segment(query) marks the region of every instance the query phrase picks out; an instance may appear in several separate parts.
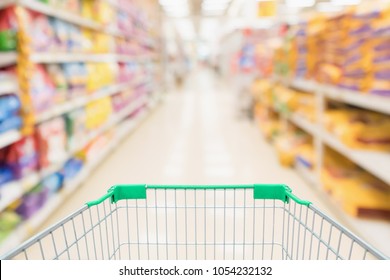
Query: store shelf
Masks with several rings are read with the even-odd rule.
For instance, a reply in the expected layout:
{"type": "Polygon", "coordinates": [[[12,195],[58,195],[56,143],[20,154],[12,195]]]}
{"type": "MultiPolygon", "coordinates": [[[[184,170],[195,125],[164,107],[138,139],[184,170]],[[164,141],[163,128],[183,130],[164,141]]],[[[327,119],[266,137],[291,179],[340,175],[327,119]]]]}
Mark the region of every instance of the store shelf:
{"type": "Polygon", "coordinates": [[[13,130],[11,131],[10,131],[0,134],[0,149],[5,147],[21,139],[22,136],[21,135],[19,131],[13,130]]]}
{"type": "Polygon", "coordinates": [[[356,92],[357,91],[346,90],[331,86],[322,86],[321,89],[328,98],[346,103],[352,105],[371,110],[387,114],[390,114],[390,98],[386,97],[378,96],[372,94],[356,92]]]}
{"type": "Polygon", "coordinates": [[[87,138],[74,149],[67,154],[60,160],[55,164],[50,165],[49,167],[45,168],[39,172],[30,175],[18,181],[12,182],[0,187],[0,212],[5,209],[8,205],[14,201],[19,198],[27,191],[36,185],[42,180],[46,177],[62,169],[67,160],[71,158],[74,153],[80,150],[84,147],[91,141],[112,127],[117,124],[141,106],[146,103],[146,99],[144,98],[139,99],[141,100],[137,100],[126,109],[122,112],[117,115],[113,116],[107,123],[95,131],[91,133],[87,138]]]}
{"type": "Polygon", "coordinates": [[[322,141],[357,164],[382,180],[386,183],[390,185],[390,153],[355,150],[347,147],[334,136],[327,132],[323,130],[320,134],[322,141]]]}
{"type": "Polygon", "coordinates": [[[313,186],[319,186],[317,178],[314,171],[309,169],[300,162],[298,161],[296,161],[294,166],[297,171],[305,181],[309,184],[313,186]]]}
{"type": "Polygon", "coordinates": [[[342,89],[334,86],[324,85],[316,82],[303,79],[292,79],[280,77],[274,77],[273,80],[281,83],[287,86],[293,87],[303,91],[322,94],[328,98],[348,104],[357,106],[362,108],[379,112],[386,114],[390,114],[390,98],[375,95],[356,91],[342,89]]]}
{"type": "MultiPolygon", "coordinates": [[[[389,222],[384,220],[375,220],[365,219],[354,217],[345,212],[342,208],[340,204],[336,202],[334,198],[330,195],[322,190],[318,184],[318,189],[316,188],[321,199],[324,203],[330,206],[331,213],[328,214],[334,219],[345,226],[354,233],[370,243],[372,245],[377,248],[383,247],[384,248],[383,244],[388,244],[388,239],[390,235],[390,229],[389,222]]],[[[382,252],[390,256],[389,246],[386,246],[386,251],[382,252]]]]}
{"type": "Polygon", "coordinates": [[[55,163],[54,163],[47,167],[43,169],[39,172],[40,178],[43,179],[52,174],[61,170],[65,163],[70,159],[71,155],[70,153],[65,153],[64,156],[55,163]]]}
{"type": "MultiPolygon", "coordinates": [[[[89,177],[92,172],[119,144],[126,136],[137,128],[149,113],[149,110],[142,113],[133,119],[125,121],[121,124],[120,129],[116,137],[95,159],[87,163],[76,177],[70,181],[66,183],[62,190],[48,201],[44,207],[40,210],[30,219],[24,222],[6,239],[0,244],[0,254],[2,254],[13,248],[22,242],[38,229],[54,210],[61,205],[62,202],[71,194],[89,177]]],[[[128,107],[130,108],[121,114],[122,119],[119,119],[119,115],[117,121],[122,120],[137,107],[136,105],[128,107]]],[[[137,102],[137,105],[141,104],[141,101],[145,102],[148,100],[142,99],[137,102]]]]}
{"type": "Polygon", "coordinates": [[[100,30],[102,25],[92,20],[86,19],[79,15],[60,9],[51,6],[34,0],[14,0],[13,2],[25,7],[31,10],[50,16],[55,17],[74,24],[79,25],[79,26],[96,30],[100,30]]]}
{"type": "Polygon", "coordinates": [[[318,126],[314,123],[311,122],[298,114],[294,113],[296,114],[292,114],[289,118],[293,123],[299,127],[312,135],[317,135],[318,133],[318,126]]]}
{"type": "Polygon", "coordinates": [[[0,52],[0,68],[3,67],[5,67],[16,64],[17,60],[17,52],[0,52]]]}
{"type": "Polygon", "coordinates": [[[28,191],[38,184],[38,183],[40,179],[39,175],[37,173],[33,173],[20,180],[11,182],[4,185],[0,187],[0,212],[2,211],[9,205],[17,199],[21,197],[26,191],[28,191]]]}
{"type": "Polygon", "coordinates": [[[6,8],[11,5],[15,3],[17,1],[15,0],[2,0],[0,3],[0,9],[2,9],[6,8]]]}
{"type": "Polygon", "coordinates": [[[97,62],[95,63],[104,62],[124,62],[122,63],[131,62],[139,62],[144,60],[144,58],[140,58],[134,55],[109,54],[92,54],[84,53],[86,54],[70,53],[35,53],[30,56],[30,60],[35,63],[47,64],[52,63],[58,63],[81,62],[97,62]]]}
{"type": "Polygon", "coordinates": [[[136,85],[137,83],[133,81],[120,84],[109,86],[95,92],[95,93],[85,96],[78,97],[73,100],[55,106],[51,109],[38,115],[35,122],[40,123],[46,121],[50,119],[64,114],[70,112],[91,102],[100,99],[104,97],[110,96],[132,87],[136,85]]]}
{"type": "Polygon", "coordinates": [[[313,93],[317,91],[319,87],[319,85],[315,82],[298,78],[300,79],[294,79],[289,82],[290,86],[294,87],[301,90],[309,93],[313,93]]]}
{"type": "Polygon", "coordinates": [[[1,95],[10,94],[14,94],[18,92],[18,85],[16,81],[11,80],[7,81],[1,80],[0,83],[0,97],[1,95]]]}

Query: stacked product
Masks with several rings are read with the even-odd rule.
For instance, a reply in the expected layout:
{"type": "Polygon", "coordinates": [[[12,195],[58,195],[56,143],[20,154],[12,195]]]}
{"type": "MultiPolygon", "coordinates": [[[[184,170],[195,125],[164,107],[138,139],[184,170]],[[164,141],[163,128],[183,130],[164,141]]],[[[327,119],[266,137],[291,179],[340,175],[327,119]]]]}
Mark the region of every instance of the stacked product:
{"type": "Polygon", "coordinates": [[[284,86],[277,85],[273,85],[273,97],[272,97],[274,109],[280,113],[284,114],[285,116],[289,116],[293,113],[299,114],[309,121],[314,122],[316,121],[316,114],[315,97],[313,94],[299,91],[299,90],[288,88],[284,86]]]}
{"type": "Polygon", "coordinates": [[[351,14],[341,14],[343,15],[328,19],[325,23],[325,28],[323,29],[320,43],[321,47],[321,55],[319,58],[318,67],[316,75],[317,80],[323,83],[335,85],[339,83],[342,76],[342,65],[345,59],[345,55],[343,48],[348,35],[349,25],[351,14]]]}
{"type": "Polygon", "coordinates": [[[372,56],[372,83],[370,88],[370,92],[376,94],[386,96],[390,96],[390,85],[389,81],[390,73],[390,25],[388,20],[390,13],[390,7],[389,9],[382,11],[372,25],[374,26],[372,42],[370,52],[372,56]]]}
{"type": "Polygon", "coordinates": [[[323,39],[325,32],[324,30],[326,26],[325,22],[326,18],[317,14],[316,16],[309,20],[307,24],[307,31],[305,31],[307,39],[307,72],[308,70],[307,78],[315,80],[316,78],[321,61],[324,52],[323,39]]]}
{"type": "Polygon", "coordinates": [[[15,19],[14,9],[12,8],[8,8],[6,9],[0,10],[0,52],[15,51],[17,47],[17,27],[15,19]]]}
{"type": "MultiPolygon", "coordinates": [[[[298,156],[301,155],[301,158],[304,159],[304,150],[306,146],[311,146],[312,140],[310,136],[304,132],[294,127],[289,127],[283,129],[278,135],[275,139],[274,143],[278,156],[279,161],[281,165],[289,167],[293,166],[298,156]]],[[[308,157],[307,162],[310,161],[308,157]]]]}
{"type": "Polygon", "coordinates": [[[16,95],[11,94],[7,95],[0,95],[0,133],[6,132],[10,130],[17,130],[21,127],[22,123],[21,118],[19,114],[20,112],[21,106],[19,98],[16,95]]]}
{"type": "Polygon", "coordinates": [[[308,71],[308,43],[307,32],[308,28],[307,27],[307,23],[302,23],[297,26],[297,29],[295,37],[295,46],[294,46],[296,54],[295,70],[294,71],[296,77],[303,77],[301,78],[307,77],[308,71]]]}
{"type": "Polygon", "coordinates": [[[155,8],[147,9],[145,1],[123,0],[114,1],[98,0],[30,0],[45,4],[29,9],[27,3],[19,3],[19,7],[0,8],[0,55],[10,59],[4,64],[0,60],[0,144],[0,241],[9,235],[19,226],[17,238],[25,239],[31,230],[30,223],[24,223],[38,214],[38,220],[44,220],[46,214],[55,209],[49,201],[56,195],[58,202],[69,193],[63,189],[75,188],[107,152],[113,143],[122,137],[129,127],[124,121],[137,113],[141,107],[133,108],[137,98],[149,93],[144,81],[153,82],[157,65],[151,62],[140,63],[140,58],[151,57],[155,49],[154,41],[159,35],[155,8]],[[55,8],[46,10],[45,5],[55,8]],[[45,211],[38,212],[47,206],[45,211]]]}
{"type": "Polygon", "coordinates": [[[332,150],[328,149],[325,154],[324,164],[322,172],[322,182],[325,189],[328,192],[341,204],[345,211],[355,216],[375,218],[390,218],[390,190],[389,186],[366,172],[347,159],[332,150]]]}
{"type": "Polygon", "coordinates": [[[368,150],[386,151],[390,151],[390,119],[386,116],[381,114],[363,110],[346,107],[342,108],[330,109],[325,113],[324,120],[324,125],[326,129],[337,137],[347,146],[352,148],[368,150]]]}
{"type": "Polygon", "coordinates": [[[273,106],[273,86],[270,82],[266,80],[259,79],[254,82],[252,89],[252,95],[256,103],[254,110],[254,115],[261,131],[262,131],[266,139],[270,141],[274,139],[281,129],[281,123],[278,114],[274,111],[273,106]]]}
{"type": "Polygon", "coordinates": [[[372,25],[372,21],[378,17],[378,12],[366,14],[356,14],[352,15],[348,18],[350,27],[348,31],[347,38],[344,42],[343,52],[342,77],[339,82],[339,86],[345,88],[365,92],[369,89],[370,85],[372,69],[371,68],[371,61],[372,61],[370,48],[371,44],[371,38],[373,34],[372,25]]]}

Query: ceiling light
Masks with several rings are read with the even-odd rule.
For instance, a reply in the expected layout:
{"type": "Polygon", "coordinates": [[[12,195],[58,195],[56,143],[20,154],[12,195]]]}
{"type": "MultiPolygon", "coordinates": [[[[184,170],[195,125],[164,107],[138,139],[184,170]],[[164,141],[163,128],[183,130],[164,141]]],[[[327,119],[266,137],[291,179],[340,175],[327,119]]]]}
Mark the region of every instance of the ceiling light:
{"type": "Polygon", "coordinates": [[[159,0],[160,5],[165,6],[182,5],[188,5],[187,0],[159,0]]]}
{"type": "Polygon", "coordinates": [[[357,5],[362,1],[360,0],[331,0],[331,2],[333,5],[340,6],[344,6],[357,5]]]}
{"type": "Polygon", "coordinates": [[[299,8],[312,7],[315,3],[316,1],[314,0],[286,0],[286,5],[289,7],[301,7],[299,8]]]}
{"type": "Polygon", "coordinates": [[[318,3],[316,6],[317,11],[326,13],[339,12],[343,10],[343,8],[339,5],[335,5],[329,2],[320,2],[322,3],[318,3]]]}
{"type": "Polygon", "coordinates": [[[225,10],[228,6],[228,2],[220,2],[222,3],[214,2],[203,2],[202,7],[203,10],[225,10]]]}

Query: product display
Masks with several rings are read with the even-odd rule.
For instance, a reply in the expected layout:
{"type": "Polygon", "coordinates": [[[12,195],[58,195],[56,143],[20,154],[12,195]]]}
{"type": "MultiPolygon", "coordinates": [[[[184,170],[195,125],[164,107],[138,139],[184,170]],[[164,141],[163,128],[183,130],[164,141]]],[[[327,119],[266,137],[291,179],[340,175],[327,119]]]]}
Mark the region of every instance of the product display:
{"type": "Polygon", "coordinates": [[[11,51],[12,51],[16,50],[17,46],[17,25],[15,16],[13,8],[9,8],[1,10],[0,11],[0,52],[11,51]]]}
{"type": "Polygon", "coordinates": [[[390,188],[385,184],[357,166],[352,162],[333,151],[328,149],[325,154],[325,159],[321,177],[324,188],[340,203],[347,212],[355,216],[382,218],[389,218],[390,208],[389,202],[390,188]]]}
{"type": "Polygon", "coordinates": [[[32,228],[24,229],[28,220],[37,216],[43,221],[50,212],[46,207],[54,196],[63,200],[63,189],[80,186],[80,177],[91,171],[93,160],[105,160],[98,155],[105,155],[110,147],[110,141],[119,141],[122,124],[140,108],[130,111],[137,97],[148,94],[149,90],[141,85],[144,80],[151,84],[157,80],[157,62],[150,60],[156,53],[154,48],[159,36],[156,9],[145,8],[144,3],[131,0],[116,1],[76,0],[32,0],[27,4],[15,2],[0,8],[0,56],[9,59],[4,66],[0,60],[0,187],[6,190],[0,193],[0,245],[18,227],[19,233],[28,235],[32,228]]]}
{"type": "Polygon", "coordinates": [[[20,107],[20,102],[17,96],[13,95],[2,95],[4,96],[0,96],[0,133],[3,133],[7,131],[12,130],[18,129],[22,126],[22,122],[21,118],[19,114],[21,106],[20,107]]]}
{"type": "Polygon", "coordinates": [[[354,148],[368,150],[390,151],[390,118],[386,116],[368,111],[345,108],[343,109],[339,109],[329,110],[325,112],[324,121],[324,125],[326,129],[338,137],[347,146],[354,148]]]}

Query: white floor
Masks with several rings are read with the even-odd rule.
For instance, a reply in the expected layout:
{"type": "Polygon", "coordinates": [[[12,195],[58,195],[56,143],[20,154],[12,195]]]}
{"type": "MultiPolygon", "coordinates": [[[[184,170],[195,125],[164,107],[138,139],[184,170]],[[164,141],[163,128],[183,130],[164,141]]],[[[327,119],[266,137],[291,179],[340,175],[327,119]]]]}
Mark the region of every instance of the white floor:
{"type": "Polygon", "coordinates": [[[97,198],[104,194],[111,185],[120,184],[146,183],[151,184],[241,184],[264,183],[283,183],[289,185],[297,196],[311,201],[323,210],[333,216],[337,214],[321,197],[318,192],[308,185],[294,170],[282,168],[279,164],[273,150],[263,139],[256,125],[246,119],[237,117],[237,99],[234,91],[223,84],[210,73],[205,70],[192,75],[190,80],[182,90],[169,94],[162,105],[131,135],[95,170],[94,176],[88,179],[79,190],[57,210],[41,228],[47,227],[81,206],[86,202],[97,198]]]}

